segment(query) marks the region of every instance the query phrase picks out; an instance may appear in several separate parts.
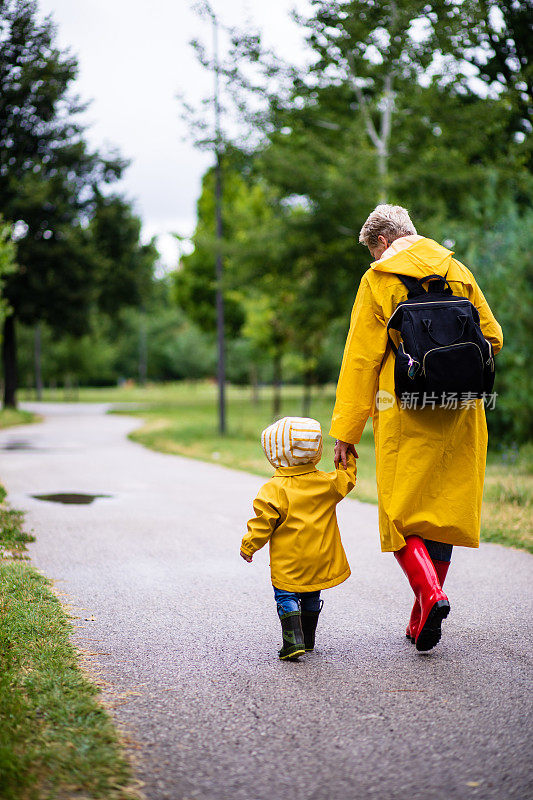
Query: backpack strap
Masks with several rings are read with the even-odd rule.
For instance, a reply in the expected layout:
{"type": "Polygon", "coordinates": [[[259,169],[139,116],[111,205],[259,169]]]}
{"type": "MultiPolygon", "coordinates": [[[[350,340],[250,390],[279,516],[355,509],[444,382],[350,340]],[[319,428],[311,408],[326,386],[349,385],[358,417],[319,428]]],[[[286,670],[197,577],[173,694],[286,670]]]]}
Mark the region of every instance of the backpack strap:
{"type": "MultiPolygon", "coordinates": [[[[434,280],[439,282],[439,286],[448,287],[445,291],[446,294],[452,294],[452,290],[447,278],[448,271],[444,276],[437,274],[433,274],[417,279],[413,277],[397,273],[395,273],[396,277],[404,284],[408,291],[408,299],[428,294],[431,290],[429,285],[427,291],[424,287],[424,283],[434,280]]],[[[391,337],[389,331],[389,324],[387,324],[387,332],[388,340],[395,355],[397,355],[398,350],[391,337]]]]}
{"type": "Polygon", "coordinates": [[[444,276],[437,274],[433,274],[417,279],[413,277],[396,273],[395,272],[396,277],[405,285],[408,290],[408,297],[410,298],[423,295],[430,291],[430,287],[426,290],[424,287],[424,283],[432,281],[439,281],[439,285],[446,286],[447,284],[450,293],[452,292],[451,287],[447,279],[447,272],[444,276]]]}
{"type": "Polygon", "coordinates": [[[413,277],[408,276],[400,274],[396,274],[396,277],[405,285],[408,290],[408,296],[410,297],[419,296],[426,293],[425,289],[424,289],[419,280],[413,277]]]}
{"type": "MultiPolygon", "coordinates": [[[[422,286],[425,282],[434,281],[439,281],[439,287],[436,291],[440,291],[447,286],[451,294],[452,290],[447,278],[447,273],[443,276],[438,274],[434,274],[425,276],[417,281],[422,286]]],[[[426,291],[431,291],[430,285],[426,291]]]]}

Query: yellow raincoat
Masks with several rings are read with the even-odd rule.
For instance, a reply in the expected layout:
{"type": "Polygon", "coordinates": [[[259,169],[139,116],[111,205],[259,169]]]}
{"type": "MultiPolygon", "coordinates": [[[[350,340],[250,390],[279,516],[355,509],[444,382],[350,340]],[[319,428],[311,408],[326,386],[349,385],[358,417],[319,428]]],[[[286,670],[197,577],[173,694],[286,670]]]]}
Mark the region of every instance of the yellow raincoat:
{"type": "MultiPolygon", "coordinates": [[[[338,384],[330,435],[347,442],[358,444],[368,416],[372,416],[375,442],[381,547],[383,551],[396,551],[404,547],[406,535],[413,534],[444,543],[474,547],[479,545],[480,516],[486,459],[487,431],[483,400],[475,400],[467,407],[454,410],[425,408],[410,410],[401,408],[394,393],[394,355],[388,343],[386,324],[399,302],[407,298],[407,290],[394,272],[418,278],[435,273],[447,276],[454,294],[467,297],[479,310],[482,332],[497,353],[503,345],[502,332],[471,272],[453,257],[453,253],[430,239],[420,238],[402,250],[373,263],[362,279],[355,301],[338,384]],[[390,402],[376,406],[376,394],[378,390],[388,393],[390,402]]],[[[398,332],[391,332],[397,343],[398,332]]]]}
{"type": "Polygon", "coordinates": [[[293,592],[310,592],[324,589],[340,584],[350,576],[350,569],[342,544],[336,517],[336,506],[354,487],[356,480],[356,460],[350,455],[346,471],[341,467],[333,472],[327,473],[317,470],[313,463],[278,468],[271,480],[263,486],[253,504],[256,516],[248,521],[248,532],[242,540],[241,550],[250,556],[270,541],[270,562],[272,583],[277,588],[293,592]]]}

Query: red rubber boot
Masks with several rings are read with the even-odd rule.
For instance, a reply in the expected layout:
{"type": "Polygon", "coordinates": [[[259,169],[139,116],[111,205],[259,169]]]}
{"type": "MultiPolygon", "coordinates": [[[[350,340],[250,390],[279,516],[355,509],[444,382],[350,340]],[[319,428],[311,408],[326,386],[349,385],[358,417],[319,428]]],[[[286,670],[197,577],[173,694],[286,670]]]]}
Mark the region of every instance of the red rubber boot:
{"type": "Polygon", "coordinates": [[[448,599],[441,588],[435,568],[428,554],[422,538],[414,535],[406,538],[406,545],[394,554],[407,577],[421,608],[421,619],[415,637],[415,643],[417,651],[425,651],[431,649],[441,640],[441,621],[448,616],[450,608],[448,599]]]}
{"type": "Polygon", "coordinates": [[[450,562],[447,562],[434,560],[433,562],[441,588],[443,587],[450,565],[450,562]]]}
{"type": "Polygon", "coordinates": [[[416,634],[420,623],[421,608],[417,598],[415,599],[408,624],[406,630],[406,637],[413,643],[415,643],[416,634]]]}
{"type": "MultiPolygon", "coordinates": [[[[415,599],[410,618],[406,631],[406,637],[413,643],[415,643],[416,635],[420,622],[421,609],[417,598],[415,599]]],[[[451,562],[432,560],[441,588],[442,588],[451,562]]]]}

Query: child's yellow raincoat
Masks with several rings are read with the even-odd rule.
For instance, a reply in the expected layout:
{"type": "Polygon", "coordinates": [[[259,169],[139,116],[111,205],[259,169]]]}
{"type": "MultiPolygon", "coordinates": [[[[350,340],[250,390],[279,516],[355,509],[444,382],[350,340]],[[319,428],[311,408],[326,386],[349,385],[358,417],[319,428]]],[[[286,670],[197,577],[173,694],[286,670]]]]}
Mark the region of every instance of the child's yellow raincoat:
{"type": "MultiPolygon", "coordinates": [[[[318,470],[312,462],[278,467],[272,479],[263,486],[253,504],[256,516],[248,521],[248,532],[242,540],[241,551],[250,556],[270,541],[270,562],[272,583],[277,588],[293,592],[310,592],[332,587],[345,581],[350,576],[350,569],[342,544],[336,517],[336,506],[354,487],[356,480],[356,459],[350,454],[346,470],[341,467],[334,472],[326,473],[318,470]]],[[[303,448],[314,451],[314,458],[320,457],[322,442],[319,424],[313,420],[308,420],[310,430],[302,432],[298,438],[294,436],[295,426],[290,425],[291,418],[285,418],[290,423],[284,426],[285,419],[263,432],[263,446],[271,463],[307,459],[310,455],[293,455],[303,452],[303,448]],[[268,434],[274,428],[274,437],[268,434]],[[279,445],[276,457],[276,441],[279,445]]]]}
{"type": "Polygon", "coordinates": [[[399,302],[406,299],[407,291],[394,272],[418,278],[435,273],[447,276],[454,294],[468,298],[479,310],[482,332],[497,353],[503,345],[502,332],[471,272],[453,257],[453,253],[430,239],[419,238],[404,249],[373,264],[363,277],[355,301],[337,389],[337,396],[330,433],[340,440],[357,444],[369,416],[373,417],[375,445],[381,543],[382,551],[395,551],[404,547],[406,535],[413,534],[444,543],[474,547],[479,545],[480,516],[487,448],[487,432],[483,400],[475,400],[467,407],[455,410],[426,408],[410,410],[401,408],[394,393],[394,355],[388,343],[386,324],[399,302]],[[380,403],[381,410],[376,407],[376,392],[384,391],[389,403],[380,403]]]}

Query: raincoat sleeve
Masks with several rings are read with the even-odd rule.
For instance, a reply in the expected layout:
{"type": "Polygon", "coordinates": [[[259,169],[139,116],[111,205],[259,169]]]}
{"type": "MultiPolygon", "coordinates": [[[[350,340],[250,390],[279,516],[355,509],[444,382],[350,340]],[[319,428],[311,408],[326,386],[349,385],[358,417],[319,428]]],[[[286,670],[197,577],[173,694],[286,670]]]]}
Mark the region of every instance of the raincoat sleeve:
{"type": "Polygon", "coordinates": [[[330,434],[340,440],[355,444],[359,442],[368,417],[372,415],[378,384],[379,373],[387,345],[386,323],[377,305],[366,276],[363,276],[352,311],[351,321],[338,382],[330,434]]]}
{"type": "Polygon", "coordinates": [[[480,316],[480,325],[484,336],[492,345],[494,354],[498,353],[502,348],[503,344],[503,333],[501,327],[495,318],[481,290],[472,275],[472,283],[470,301],[474,304],[478,311],[480,316]]]}
{"type": "Polygon", "coordinates": [[[334,486],[339,495],[339,500],[341,500],[353,489],[356,484],[357,467],[355,455],[354,457],[352,453],[347,454],[347,468],[345,469],[339,465],[335,472],[331,473],[334,486]]]}
{"type": "Polygon", "coordinates": [[[280,519],[280,512],[278,508],[278,500],[276,488],[271,483],[267,483],[261,489],[253,504],[254,511],[256,515],[247,522],[248,532],[243,538],[241,545],[241,551],[248,555],[253,555],[256,551],[260,549],[268,542],[280,519]]]}

